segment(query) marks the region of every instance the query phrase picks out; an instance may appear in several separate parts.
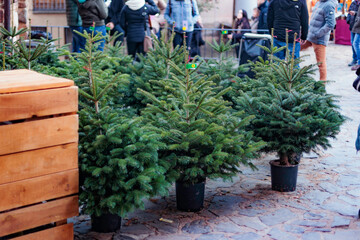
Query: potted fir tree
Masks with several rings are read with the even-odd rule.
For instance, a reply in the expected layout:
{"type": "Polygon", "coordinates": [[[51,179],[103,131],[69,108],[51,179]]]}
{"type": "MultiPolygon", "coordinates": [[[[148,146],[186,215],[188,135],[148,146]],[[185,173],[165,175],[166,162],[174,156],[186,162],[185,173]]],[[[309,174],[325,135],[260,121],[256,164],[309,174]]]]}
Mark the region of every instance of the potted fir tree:
{"type": "MultiPolygon", "coordinates": [[[[170,60],[171,71],[175,73],[168,79],[159,79],[155,86],[162,86],[167,90],[165,95],[158,97],[150,92],[141,89],[137,90],[152,102],[142,112],[152,125],[160,129],[163,140],[167,147],[159,152],[159,158],[169,163],[167,175],[169,179],[176,182],[177,209],[185,211],[197,211],[203,208],[204,192],[204,186],[206,178],[218,178],[229,179],[237,173],[241,165],[255,167],[250,161],[259,149],[263,146],[263,142],[254,142],[252,133],[244,131],[244,127],[248,124],[253,117],[241,118],[241,112],[233,113],[228,102],[224,100],[222,96],[232,89],[228,88],[218,92],[213,81],[217,76],[208,77],[197,74],[197,69],[188,69],[198,67],[195,62],[179,66],[170,60]]],[[[184,59],[188,60],[188,53],[184,49],[184,59]]]]}
{"type": "Polygon", "coordinates": [[[295,156],[304,152],[308,152],[318,147],[325,148],[330,147],[329,138],[334,138],[340,130],[340,127],[346,118],[340,114],[339,108],[336,104],[336,96],[327,93],[323,82],[316,81],[313,76],[314,70],[314,65],[299,67],[301,59],[296,59],[288,53],[286,60],[275,59],[272,54],[285,48],[277,49],[272,45],[270,49],[265,49],[271,54],[270,61],[263,62],[258,62],[252,65],[253,69],[256,74],[255,79],[247,79],[247,91],[236,99],[239,108],[244,110],[247,114],[256,116],[255,120],[248,126],[248,130],[254,131],[254,135],[268,143],[263,150],[267,152],[275,152],[279,155],[279,160],[269,162],[271,163],[272,190],[281,191],[294,191],[296,187],[296,181],[298,165],[298,161],[295,156]]]}
{"type": "Polygon", "coordinates": [[[161,136],[154,131],[154,127],[145,125],[140,117],[128,116],[123,107],[114,105],[115,94],[110,92],[114,90],[114,84],[121,84],[126,81],[127,75],[121,74],[112,75],[103,71],[97,67],[100,61],[106,57],[102,52],[96,51],[96,42],[102,35],[90,36],[82,34],[87,40],[86,50],[76,57],[82,67],[81,77],[77,80],[81,96],[79,116],[80,120],[79,136],[80,201],[84,213],[91,215],[92,223],[92,229],[99,232],[112,232],[120,229],[121,217],[136,208],[144,208],[143,199],[156,195],[166,195],[169,185],[165,178],[166,169],[159,164],[158,157],[158,151],[164,144],[160,142],[161,136]],[[106,104],[112,102],[111,108],[106,104]]]}

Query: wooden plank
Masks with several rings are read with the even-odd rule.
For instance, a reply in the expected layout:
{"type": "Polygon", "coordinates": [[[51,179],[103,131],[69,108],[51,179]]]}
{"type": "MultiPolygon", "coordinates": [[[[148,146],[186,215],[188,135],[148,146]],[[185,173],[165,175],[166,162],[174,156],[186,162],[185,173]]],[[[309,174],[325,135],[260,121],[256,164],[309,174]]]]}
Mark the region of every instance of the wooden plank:
{"type": "Polygon", "coordinates": [[[78,169],[75,169],[62,172],[29,179],[24,180],[11,183],[5,184],[0,185],[0,212],[2,211],[20,207],[36,203],[47,200],[58,198],[77,193],[79,188],[79,180],[78,169]]]}
{"type": "Polygon", "coordinates": [[[47,147],[59,145],[78,141],[78,115],[70,115],[66,116],[39,120],[0,126],[0,155],[2,155],[47,147]]]}
{"type": "Polygon", "coordinates": [[[77,87],[73,86],[73,87],[60,88],[54,89],[35,91],[17,93],[7,94],[0,94],[0,122],[31,118],[31,117],[36,116],[38,117],[47,116],[64,113],[76,113],[78,109],[78,94],[77,87]]]}
{"type": "Polygon", "coordinates": [[[58,146],[40,149],[18,153],[0,156],[0,167],[1,171],[0,178],[0,184],[8,183],[12,182],[45,175],[77,168],[78,166],[78,143],[71,143],[58,146]]]}
{"type": "Polygon", "coordinates": [[[38,73],[34,71],[23,69],[19,70],[1,71],[0,74],[0,93],[11,93],[47,89],[65,87],[73,86],[74,82],[70,80],[38,73]]]}
{"type": "Polygon", "coordinates": [[[3,236],[22,231],[65,219],[78,215],[78,195],[69,197],[31,206],[4,213],[0,213],[0,237],[3,236]]]}
{"type": "Polygon", "coordinates": [[[11,239],[13,240],[72,240],[74,239],[73,222],[69,224],[63,225],[48,229],[38,232],[26,235],[19,237],[11,239]]]}

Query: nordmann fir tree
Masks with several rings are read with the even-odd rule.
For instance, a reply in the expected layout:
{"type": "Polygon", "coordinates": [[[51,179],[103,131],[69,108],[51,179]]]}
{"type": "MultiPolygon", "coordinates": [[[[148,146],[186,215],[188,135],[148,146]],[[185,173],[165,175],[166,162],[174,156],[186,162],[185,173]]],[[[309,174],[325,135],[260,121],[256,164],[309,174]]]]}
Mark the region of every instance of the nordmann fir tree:
{"type": "Polygon", "coordinates": [[[223,29],[220,40],[218,44],[216,40],[213,40],[213,43],[207,42],[213,50],[219,54],[219,59],[210,59],[202,64],[199,70],[200,72],[209,76],[212,76],[216,74],[219,75],[219,79],[215,79],[215,83],[219,86],[224,88],[231,87],[231,91],[230,91],[224,95],[224,99],[231,102],[232,104],[236,103],[233,98],[239,96],[238,90],[240,86],[242,80],[238,77],[238,73],[244,72],[248,70],[245,65],[239,65],[237,60],[232,56],[228,57],[228,55],[232,49],[236,47],[239,44],[232,44],[232,40],[224,41],[224,35],[227,31],[223,29]]]}
{"type": "Polygon", "coordinates": [[[302,59],[295,59],[287,49],[286,59],[282,60],[275,57],[274,53],[288,48],[286,47],[278,48],[274,47],[272,42],[270,49],[263,47],[270,55],[270,60],[254,63],[252,67],[256,73],[255,79],[247,81],[248,87],[246,93],[240,95],[237,99],[237,104],[238,108],[244,110],[247,114],[256,116],[247,129],[253,131],[255,136],[259,137],[268,143],[263,150],[266,152],[277,152],[280,159],[280,164],[288,166],[298,164],[294,156],[303,152],[308,152],[318,147],[325,148],[330,147],[329,138],[335,138],[340,131],[340,127],[346,118],[340,114],[336,96],[327,93],[323,82],[315,80],[313,76],[314,72],[314,65],[300,66],[302,59]]]}
{"type": "Polygon", "coordinates": [[[149,92],[160,98],[165,98],[169,91],[173,89],[167,89],[171,86],[166,81],[173,75],[173,71],[170,65],[170,61],[180,66],[183,61],[183,48],[177,47],[173,49],[173,40],[175,36],[175,32],[173,31],[169,39],[166,38],[167,34],[167,29],[165,29],[162,34],[161,40],[154,37],[154,48],[148,52],[146,56],[139,56],[141,62],[134,62],[134,64],[129,66],[130,71],[132,72],[130,85],[129,89],[125,89],[125,103],[132,108],[135,108],[140,114],[140,110],[144,108],[149,101],[143,95],[138,93],[137,90],[139,88],[149,92]]]}
{"type": "MultiPolygon", "coordinates": [[[[220,77],[216,75],[211,77],[197,75],[197,69],[187,69],[183,70],[184,62],[180,66],[169,59],[170,68],[173,73],[167,81],[169,88],[176,89],[169,94],[161,96],[157,96],[151,92],[138,88],[139,93],[145,96],[150,102],[142,113],[150,123],[160,129],[163,140],[167,147],[159,152],[159,157],[169,163],[167,177],[172,181],[176,180],[190,185],[202,182],[207,178],[217,178],[230,179],[239,172],[242,165],[255,168],[250,159],[254,158],[257,151],[263,146],[263,142],[254,142],[252,133],[244,131],[244,127],[252,120],[253,116],[241,119],[242,112],[234,113],[230,111],[229,103],[222,98],[232,88],[227,88],[217,92],[214,91],[214,80],[220,77]]],[[[184,48],[183,57],[187,63],[189,53],[184,48]]],[[[197,66],[195,62],[189,65],[197,66]]]]}
{"type": "Polygon", "coordinates": [[[122,217],[136,208],[144,208],[143,200],[152,196],[166,194],[169,184],[165,179],[165,169],[158,165],[158,150],[162,148],[164,144],[158,141],[161,136],[154,131],[152,127],[146,126],[140,117],[127,117],[120,107],[107,107],[107,100],[112,100],[110,92],[114,90],[113,86],[117,82],[121,84],[127,81],[128,75],[118,74],[112,78],[102,79],[101,71],[94,66],[104,58],[103,52],[97,51],[97,41],[103,37],[99,34],[95,36],[91,34],[79,34],[87,39],[86,48],[77,58],[80,63],[87,78],[82,80],[79,91],[82,97],[80,105],[82,109],[79,112],[80,123],[79,134],[80,201],[83,207],[83,211],[94,218],[111,213],[122,217]]]}

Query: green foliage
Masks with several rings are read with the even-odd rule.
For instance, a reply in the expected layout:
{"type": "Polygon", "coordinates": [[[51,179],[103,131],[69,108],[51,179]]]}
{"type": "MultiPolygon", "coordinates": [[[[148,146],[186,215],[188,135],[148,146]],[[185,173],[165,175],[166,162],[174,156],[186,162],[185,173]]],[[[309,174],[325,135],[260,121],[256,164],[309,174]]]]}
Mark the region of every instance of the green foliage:
{"type": "Polygon", "coordinates": [[[272,46],[266,50],[271,54],[270,61],[253,63],[252,67],[256,74],[256,78],[245,82],[248,86],[247,91],[236,99],[238,108],[244,110],[249,115],[256,115],[255,120],[249,125],[248,130],[254,131],[254,135],[262,139],[267,142],[267,146],[263,150],[267,152],[275,151],[279,154],[280,160],[283,165],[295,164],[291,156],[297,153],[307,152],[319,146],[326,148],[330,146],[328,138],[334,138],[340,130],[340,127],[346,118],[340,114],[339,108],[336,104],[336,96],[326,93],[324,82],[318,82],[313,77],[314,65],[299,67],[302,60],[288,55],[286,60],[281,60],[274,57],[272,54],[280,50],[272,46]]]}
{"type": "MultiPolygon", "coordinates": [[[[175,33],[174,31],[171,36],[167,41],[166,34],[162,34],[162,37],[159,41],[154,35],[154,49],[147,53],[147,57],[139,56],[141,62],[134,62],[129,68],[132,74],[131,75],[130,86],[122,92],[125,96],[125,105],[135,109],[138,114],[146,105],[150,101],[137,92],[138,88],[145,90],[161,98],[165,98],[169,91],[173,91],[172,87],[168,83],[167,79],[171,78],[174,73],[172,68],[169,63],[172,62],[179,66],[183,66],[182,62],[184,61],[183,52],[183,48],[177,47],[174,50],[172,44],[175,33]]],[[[184,66],[182,70],[186,70],[184,66]]]]}
{"type": "MultiPolygon", "coordinates": [[[[254,141],[251,133],[243,130],[253,117],[241,118],[242,112],[232,113],[228,103],[222,98],[231,88],[219,90],[213,81],[218,75],[210,77],[197,74],[197,69],[193,70],[185,69],[185,63],[177,64],[169,60],[170,71],[174,73],[166,81],[166,94],[159,96],[143,89],[137,90],[151,102],[142,112],[151,124],[160,129],[167,148],[160,151],[160,158],[168,163],[168,179],[173,180],[179,180],[186,183],[197,183],[203,181],[206,177],[229,179],[238,172],[241,165],[256,167],[249,161],[256,156],[255,152],[262,147],[264,143],[254,141]]],[[[152,85],[162,86],[162,80],[152,80],[152,85]]],[[[188,60],[188,53],[184,50],[183,58],[188,60]]]]}

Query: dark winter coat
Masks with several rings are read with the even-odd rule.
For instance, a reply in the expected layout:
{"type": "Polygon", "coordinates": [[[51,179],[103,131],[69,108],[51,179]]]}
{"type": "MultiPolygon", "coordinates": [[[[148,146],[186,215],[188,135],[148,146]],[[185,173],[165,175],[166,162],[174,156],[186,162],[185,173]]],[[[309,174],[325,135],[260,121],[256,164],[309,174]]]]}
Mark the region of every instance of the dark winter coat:
{"type": "Polygon", "coordinates": [[[120,25],[125,32],[125,36],[127,37],[127,41],[134,42],[142,42],[145,37],[145,28],[147,19],[149,15],[154,15],[160,12],[153,0],[146,0],[147,4],[146,4],[138,10],[134,10],[130,9],[126,4],[121,12],[120,17],[120,25]]]}
{"type": "Polygon", "coordinates": [[[82,26],[88,28],[86,27],[91,27],[95,22],[95,26],[104,26],[105,24],[105,20],[107,16],[107,9],[105,4],[103,0],[88,0],[83,3],[81,3],[77,2],[78,6],[78,10],[82,20],[82,26]]]}
{"type": "Polygon", "coordinates": [[[335,18],[335,8],[337,5],[337,1],[333,0],[321,0],[317,2],[314,8],[310,22],[309,31],[308,35],[307,40],[313,43],[327,46],[330,37],[330,33],[334,28],[336,23],[335,18]]]}
{"type": "Polygon", "coordinates": [[[81,18],[78,12],[78,8],[76,0],[66,0],[66,12],[67,22],[68,26],[73,26],[78,27],[82,26],[82,23],[81,18]]]}
{"type": "Polygon", "coordinates": [[[117,25],[120,24],[120,15],[122,8],[123,10],[124,4],[124,0],[112,0],[110,5],[108,9],[108,22],[111,22],[115,24],[113,25],[117,25]]]}
{"type": "Polygon", "coordinates": [[[308,31],[308,11],[307,6],[305,0],[272,0],[269,6],[267,20],[268,28],[271,33],[271,29],[274,28],[274,36],[276,36],[276,39],[283,42],[286,42],[286,29],[290,30],[289,31],[289,42],[294,42],[294,34],[296,31],[298,37],[301,37],[301,39],[306,40],[308,31]]]}
{"type": "Polygon", "coordinates": [[[360,8],[358,8],[358,9],[355,20],[354,25],[352,29],[352,32],[358,34],[360,34],[360,8]]]}
{"type": "Polygon", "coordinates": [[[269,4],[268,0],[264,0],[266,1],[258,7],[258,8],[260,12],[259,18],[258,29],[268,29],[267,18],[269,4]]]}
{"type": "Polygon", "coordinates": [[[352,30],[352,29],[355,23],[355,21],[359,7],[360,3],[360,1],[353,1],[350,6],[348,11],[351,12],[349,11],[354,11],[355,13],[354,17],[353,15],[352,17],[349,13],[347,17],[347,23],[349,24],[349,28],[351,32],[352,30]]]}

